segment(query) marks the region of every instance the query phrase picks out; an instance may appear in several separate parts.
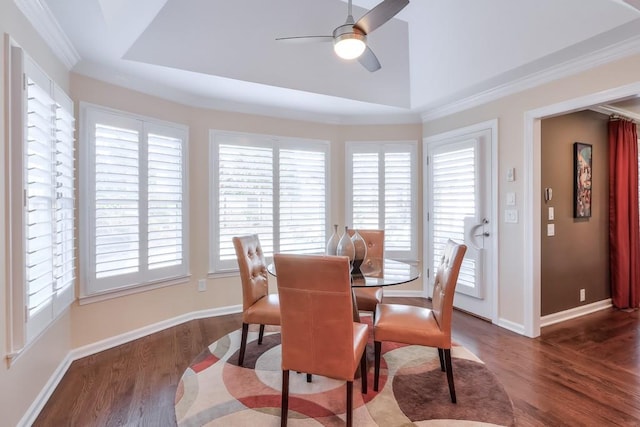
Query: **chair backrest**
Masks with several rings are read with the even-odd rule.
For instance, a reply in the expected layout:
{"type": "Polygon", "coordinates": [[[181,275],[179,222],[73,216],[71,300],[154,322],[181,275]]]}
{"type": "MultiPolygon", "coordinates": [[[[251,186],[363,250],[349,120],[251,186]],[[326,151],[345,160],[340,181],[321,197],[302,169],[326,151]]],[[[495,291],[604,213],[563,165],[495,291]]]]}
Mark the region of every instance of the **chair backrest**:
{"type": "MultiPolygon", "coordinates": [[[[367,258],[384,258],[384,230],[376,229],[357,229],[358,232],[362,237],[365,241],[367,245],[367,258]]],[[[351,237],[356,231],[349,229],[348,231],[351,237]]]]}
{"type": "Polygon", "coordinates": [[[280,301],[282,348],[282,370],[293,370],[340,379],[353,379],[355,367],[345,361],[353,361],[354,348],[353,305],[350,281],[350,268],[349,259],[344,256],[328,256],[276,254],[274,258],[277,274],[277,282],[280,301]]]}
{"type": "Polygon", "coordinates": [[[450,337],[454,295],[460,269],[467,247],[463,244],[457,244],[453,240],[449,239],[447,243],[435,276],[432,300],[432,311],[441,330],[450,337]]]}
{"type": "Polygon", "coordinates": [[[243,291],[243,311],[252,306],[255,302],[268,294],[268,275],[267,268],[263,252],[260,243],[258,235],[254,234],[244,236],[234,237],[233,242],[235,249],[239,268],[243,291]]]}

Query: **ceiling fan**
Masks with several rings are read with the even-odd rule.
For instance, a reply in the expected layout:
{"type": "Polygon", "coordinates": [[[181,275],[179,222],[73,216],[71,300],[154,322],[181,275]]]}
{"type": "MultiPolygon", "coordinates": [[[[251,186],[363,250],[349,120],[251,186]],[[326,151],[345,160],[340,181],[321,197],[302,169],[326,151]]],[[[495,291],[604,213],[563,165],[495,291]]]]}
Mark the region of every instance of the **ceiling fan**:
{"type": "Polygon", "coordinates": [[[356,23],[352,15],[352,0],[348,0],[348,15],[345,23],[335,28],[331,36],[305,36],[276,38],[277,41],[298,42],[334,42],[334,50],[339,57],[349,60],[356,59],[370,72],[375,72],[381,68],[381,64],[367,43],[367,35],[390,20],[405,7],[409,4],[409,0],[384,0],[366,13],[356,23]]]}

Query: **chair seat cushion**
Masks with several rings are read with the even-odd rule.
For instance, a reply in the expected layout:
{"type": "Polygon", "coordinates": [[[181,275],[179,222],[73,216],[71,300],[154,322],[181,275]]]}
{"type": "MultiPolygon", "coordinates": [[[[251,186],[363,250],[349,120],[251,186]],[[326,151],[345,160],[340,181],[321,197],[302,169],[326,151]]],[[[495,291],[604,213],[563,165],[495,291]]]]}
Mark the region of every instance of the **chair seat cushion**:
{"type": "Polygon", "coordinates": [[[254,303],[253,305],[243,312],[243,322],[250,324],[280,325],[280,307],[278,294],[268,294],[254,303]]]}
{"type": "Polygon", "coordinates": [[[378,304],[375,318],[374,331],[374,341],[390,341],[409,344],[420,345],[442,348],[451,348],[451,337],[441,331],[439,326],[431,310],[426,308],[400,304],[378,304]]]}
{"type": "Polygon", "coordinates": [[[359,311],[368,311],[375,312],[377,304],[382,302],[383,295],[383,291],[381,287],[360,287],[354,288],[354,292],[356,299],[356,303],[359,311]]]}

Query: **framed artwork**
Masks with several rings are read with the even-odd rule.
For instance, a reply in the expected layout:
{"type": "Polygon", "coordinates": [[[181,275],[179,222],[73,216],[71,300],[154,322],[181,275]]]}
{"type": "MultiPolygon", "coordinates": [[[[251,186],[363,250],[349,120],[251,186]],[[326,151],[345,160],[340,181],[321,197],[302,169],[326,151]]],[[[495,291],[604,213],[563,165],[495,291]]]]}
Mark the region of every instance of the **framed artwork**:
{"type": "Polygon", "coordinates": [[[587,218],[591,216],[592,198],[592,145],[583,143],[576,142],[574,145],[574,210],[574,218],[587,218]]]}

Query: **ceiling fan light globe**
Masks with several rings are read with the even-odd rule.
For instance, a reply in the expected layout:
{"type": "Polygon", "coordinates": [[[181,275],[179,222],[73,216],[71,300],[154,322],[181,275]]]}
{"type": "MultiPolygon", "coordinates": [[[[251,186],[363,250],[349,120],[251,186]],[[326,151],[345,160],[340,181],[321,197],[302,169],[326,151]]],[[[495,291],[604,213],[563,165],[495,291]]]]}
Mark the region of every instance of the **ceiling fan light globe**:
{"type": "Polygon", "coordinates": [[[366,44],[362,36],[358,34],[344,34],[334,39],[334,51],[339,57],[348,60],[355,59],[362,55],[366,47],[366,44]]]}

